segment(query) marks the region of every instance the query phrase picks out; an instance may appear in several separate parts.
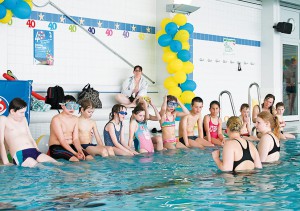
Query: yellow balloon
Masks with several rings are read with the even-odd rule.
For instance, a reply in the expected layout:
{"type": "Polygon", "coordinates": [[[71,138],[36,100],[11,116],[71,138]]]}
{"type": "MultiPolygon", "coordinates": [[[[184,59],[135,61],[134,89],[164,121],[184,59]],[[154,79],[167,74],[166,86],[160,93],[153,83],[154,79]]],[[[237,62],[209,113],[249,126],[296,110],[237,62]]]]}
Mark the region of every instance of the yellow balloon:
{"type": "Polygon", "coordinates": [[[177,58],[177,54],[171,51],[169,52],[164,52],[163,57],[162,55],[162,60],[167,63],[168,63],[173,60],[177,58]]]}
{"type": "Polygon", "coordinates": [[[24,0],[27,4],[28,2],[28,4],[32,10],[33,5],[32,0],[24,0]]]}
{"type": "Polygon", "coordinates": [[[186,61],[188,62],[183,62],[183,64],[182,71],[183,71],[187,74],[189,74],[193,72],[194,68],[193,62],[192,64],[190,61],[186,61]]]}
{"type": "Polygon", "coordinates": [[[164,87],[167,89],[169,89],[173,87],[178,87],[178,83],[176,82],[172,76],[168,77],[167,77],[164,82],[164,87]]]}
{"type": "Polygon", "coordinates": [[[183,66],[183,62],[179,59],[175,59],[171,61],[170,61],[167,66],[167,69],[170,74],[175,73],[180,70],[181,70],[183,66]]]}
{"type": "Polygon", "coordinates": [[[12,14],[13,15],[10,9],[9,11],[7,8],[6,12],[6,16],[4,18],[0,19],[0,22],[5,24],[9,22],[12,18],[12,14]]]}
{"type": "Polygon", "coordinates": [[[167,47],[162,47],[164,53],[165,52],[171,52],[170,46],[165,46],[167,47]]]}
{"type": "Polygon", "coordinates": [[[188,104],[190,104],[192,100],[195,96],[195,94],[191,91],[184,91],[183,93],[182,91],[181,98],[183,102],[183,103],[188,104]]]}
{"type": "Polygon", "coordinates": [[[183,42],[188,41],[188,40],[190,36],[187,30],[180,30],[175,34],[174,39],[175,40],[177,40],[183,42]]]}
{"type": "Polygon", "coordinates": [[[158,38],[162,35],[167,33],[163,30],[158,30],[160,31],[156,32],[156,38],[158,41],[158,38]]]}
{"type": "Polygon", "coordinates": [[[165,29],[165,26],[172,21],[170,18],[164,18],[161,22],[161,28],[164,29],[165,29]]]}
{"type": "Polygon", "coordinates": [[[168,89],[168,95],[171,95],[177,97],[177,98],[181,95],[182,91],[178,86],[176,87],[172,87],[168,89]]]}
{"type": "Polygon", "coordinates": [[[177,14],[173,17],[172,21],[173,19],[173,23],[174,22],[179,26],[185,25],[187,21],[187,17],[185,15],[181,14],[177,14]]]}
{"type": "Polygon", "coordinates": [[[174,75],[175,76],[173,76],[175,81],[179,83],[184,83],[185,82],[187,77],[185,72],[181,71],[177,71],[174,75]]]}
{"type": "Polygon", "coordinates": [[[189,50],[190,49],[190,45],[188,41],[184,41],[183,43],[182,41],[182,50],[189,50]]]}

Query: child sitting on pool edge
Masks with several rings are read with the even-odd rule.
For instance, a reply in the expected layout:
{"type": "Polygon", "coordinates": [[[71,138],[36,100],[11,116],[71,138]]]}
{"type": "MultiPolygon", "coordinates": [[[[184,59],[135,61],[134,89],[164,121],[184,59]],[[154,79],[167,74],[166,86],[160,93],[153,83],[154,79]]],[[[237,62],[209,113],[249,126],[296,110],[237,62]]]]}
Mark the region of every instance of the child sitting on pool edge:
{"type": "Polygon", "coordinates": [[[295,139],[295,136],[292,134],[285,132],[284,133],[284,128],[286,125],[286,124],[283,118],[283,114],[285,110],[284,103],[280,102],[279,101],[276,105],[276,109],[277,115],[276,115],[278,118],[280,125],[280,139],[286,140],[287,139],[295,139]]]}
{"type": "Polygon", "coordinates": [[[8,147],[9,152],[13,157],[13,163],[20,166],[27,167],[32,167],[36,166],[39,162],[57,162],[52,158],[45,154],[40,152],[35,141],[32,137],[31,133],[29,129],[27,120],[25,116],[25,112],[27,108],[27,103],[20,98],[14,98],[9,104],[9,116],[0,116],[0,152],[2,161],[4,165],[11,165],[7,157],[7,153],[5,147],[5,142],[8,147]]]}
{"type": "Polygon", "coordinates": [[[76,102],[75,98],[69,94],[64,97],[63,103],[60,104],[63,110],[61,113],[54,116],[50,124],[50,129],[49,150],[50,156],[56,159],[63,159],[68,160],[72,162],[82,160],[90,160],[94,158],[84,150],[83,150],[80,144],[78,134],[78,117],[73,115],[75,111],[79,109],[79,105],[76,102]]]}
{"type": "Polygon", "coordinates": [[[209,107],[210,114],[209,114],[205,116],[203,121],[204,123],[204,130],[206,134],[205,139],[211,143],[213,144],[220,145],[224,145],[225,141],[224,137],[222,133],[222,122],[221,118],[218,117],[220,109],[220,103],[217,101],[212,101],[210,104],[210,109],[209,107]]]}
{"type": "Polygon", "coordinates": [[[112,107],[112,111],[109,115],[109,121],[105,126],[103,132],[105,145],[107,146],[111,146],[113,148],[114,152],[116,155],[129,156],[133,156],[139,153],[135,152],[133,149],[127,148],[126,149],[127,143],[125,143],[124,135],[123,120],[124,120],[126,115],[127,115],[127,110],[125,106],[120,104],[116,104],[112,107]]]}
{"type": "Polygon", "coordinates": [[[93,102],[89,99],[81,100],[80,109],[81,116],[78,118],[78,122],[79,138],[82,148],[86,150],[91,156],[100,155],[103,157],[111,156],[115,156],[113,149],[109,146],[104,146],[100,135],[98,131],[96,122],[93,120],[91,118],[95,110],[95,106],[93,102]],[[92,144],[92,134],[94,135],[97,142],[97,144],[92,144]]]}

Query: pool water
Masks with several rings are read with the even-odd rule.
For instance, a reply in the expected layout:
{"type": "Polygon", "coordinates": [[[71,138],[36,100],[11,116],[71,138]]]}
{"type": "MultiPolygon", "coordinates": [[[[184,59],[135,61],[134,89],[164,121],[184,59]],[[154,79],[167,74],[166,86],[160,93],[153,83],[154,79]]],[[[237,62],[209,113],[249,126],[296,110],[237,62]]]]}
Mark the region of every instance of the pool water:
{"type": "Polygon", "coordinates": [[[174,209],[179,210],[222,209],[245,210],[276,209],[290,209],[295,210],[300,209],[300,140],[292,140],[281,143],[281,158],[279,163],[266,165],[262,170],[240,173],[223,173],[218,170],[211,156],[212,149],[202,150],[195,149],[189,150],[167,151],[152,155],[138,156],[132,158],[122,157],[109,158],[105,159],[98,157],[93,161],[76,163],[62,161],[63,165],[59,166],[48,164],[32,169],[13,166],[9,167],[0,166],[1,177],[0,190],[0,209],[6,210],[11,209],[16,210],[154,210],[174,209]]]}

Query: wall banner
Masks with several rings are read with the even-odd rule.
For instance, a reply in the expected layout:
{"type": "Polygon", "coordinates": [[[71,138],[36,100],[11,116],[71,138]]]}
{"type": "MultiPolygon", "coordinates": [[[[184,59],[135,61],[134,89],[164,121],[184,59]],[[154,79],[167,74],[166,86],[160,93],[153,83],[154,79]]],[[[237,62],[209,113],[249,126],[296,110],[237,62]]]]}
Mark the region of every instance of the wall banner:
{"type": "Polygon", "coordinates": [[[53,65],[54,63],[54,32],[52,31],[44,30],[34,29],[34,37],[33,35],[34,41],[34,64],[41,65],[53,65]]]}
{"type": "Polygon", "coordinates": [[[227,55],[233,55],[235,54],[236,40],[236,39],[227,38],[223,38],[224,50],[224,54],[227,55]]]}

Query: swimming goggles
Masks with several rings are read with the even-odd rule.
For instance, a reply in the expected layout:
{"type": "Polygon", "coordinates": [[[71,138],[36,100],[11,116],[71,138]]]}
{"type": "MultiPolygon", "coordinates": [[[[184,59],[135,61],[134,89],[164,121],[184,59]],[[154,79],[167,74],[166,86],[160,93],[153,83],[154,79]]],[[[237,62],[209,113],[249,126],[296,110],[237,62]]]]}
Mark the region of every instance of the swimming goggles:
{"type": "Polygon", "coordinates": [[[177,107],[178,105],[178,103],[176,102],[169,101],[167,104],[168,107],[177,107]]]}
{"type": "Polygon", "coordinates": [[[65,103],[60,103],[60,105],[64,105],[68,110],[78,110],[79,108],[79,104],[78,104],[74,102],[69,102],[65,103]]]}
{"type": "Polygon", "coordinates": [[[123,111],[119,111],[118,113],[122,115],[127,115],[127,112],[123,111]]]}

